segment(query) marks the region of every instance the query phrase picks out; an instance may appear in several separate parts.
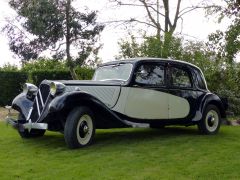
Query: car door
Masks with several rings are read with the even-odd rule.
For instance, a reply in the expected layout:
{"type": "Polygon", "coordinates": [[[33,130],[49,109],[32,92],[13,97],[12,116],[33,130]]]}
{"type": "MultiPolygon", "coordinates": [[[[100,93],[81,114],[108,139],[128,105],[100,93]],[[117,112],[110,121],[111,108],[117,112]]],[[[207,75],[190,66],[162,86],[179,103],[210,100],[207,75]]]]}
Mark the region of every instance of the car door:
{"type": "Polygon", "coordinates": [[[166,63],[148,62],[149,63],[144,62],[137,66],[135,69],[131,87],[126,87],[121,91],[127,91],[127,97],[124,109],[124,114],[129,117],[141,119],[168,119],[168,103],[169,99],[166,87],[166,63]]]}
{"type": "Polygon", "coordinates": [[[197,93],[195,90],[193,80],[193,75],[190,68],[186,65],[171,63],[170,62],[167,69],[168,75],[168,92],[173,95],[169,97],[169,119],[173,119],[190,118],[194,115],[196,105],[197,93]]]}

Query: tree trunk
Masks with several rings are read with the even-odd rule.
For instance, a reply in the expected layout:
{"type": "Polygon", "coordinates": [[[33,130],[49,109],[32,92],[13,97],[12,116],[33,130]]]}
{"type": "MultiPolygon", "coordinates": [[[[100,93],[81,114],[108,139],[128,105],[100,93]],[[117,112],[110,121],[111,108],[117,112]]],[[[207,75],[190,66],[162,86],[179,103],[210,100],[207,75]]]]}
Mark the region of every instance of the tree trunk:
{"type": "Polygon", "coordinates": [[[70,28],[70,12],[71,4],[71,0],[67,0],[66,9],[66,50],[67,60],[67,64],[69,68],[71,75],[74,80],[77,79],[77,76],[74,69],[74,61],[73,63],[72,58],[70,52],[71,41],[70,28]]]}
{"type": "Polygon", "coordinates": [[[165,13],[165,18],[164,22],[165,20],[165,25],[164,30],[166,34],[169,30],[168,31],[169,24],[172,24],[170,23],[169,14],[169,0],[163,0],[164,7],[165,13]]]}

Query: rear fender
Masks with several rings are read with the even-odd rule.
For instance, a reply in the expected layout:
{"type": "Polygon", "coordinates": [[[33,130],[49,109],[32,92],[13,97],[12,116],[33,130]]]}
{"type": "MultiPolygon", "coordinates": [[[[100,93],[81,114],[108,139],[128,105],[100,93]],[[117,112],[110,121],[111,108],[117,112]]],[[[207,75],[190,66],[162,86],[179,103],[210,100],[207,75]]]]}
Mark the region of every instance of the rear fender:
{"type": "Polygon", "coordinates": [[[201,111],[203,115],[204,111],[209,104],[211,104],[217,106],[220,112],[222,118],[225,118],[226,116],[226,108],[223,103],[221,99],[216,95],[211,93],[208,93],[204,98],[203,102],[201,106],[201,111]]]}

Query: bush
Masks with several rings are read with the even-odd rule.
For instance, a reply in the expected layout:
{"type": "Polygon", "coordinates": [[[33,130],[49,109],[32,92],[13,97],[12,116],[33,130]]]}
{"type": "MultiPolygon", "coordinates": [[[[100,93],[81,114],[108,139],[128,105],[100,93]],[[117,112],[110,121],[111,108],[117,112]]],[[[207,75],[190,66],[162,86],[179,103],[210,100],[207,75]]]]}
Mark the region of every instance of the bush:
{"type": "MultiPolygon", "coordinates": [[[[46,79],[49,80],[72,80],[72,78],[70,72],[67,70],[40,70],[38,71],[32,71],[30,74],[29,80],[34,84],[38,86],[42,81],[46,79]]],[[[78,77],[78,79],[84,80],[88,80],[92,78],[94,71],[93,69],[87,68],[77,68],[76,71],[76,73],[78,77]]]]}
{"type": "Polygon", "coordinates": [[[35,71],[31,72],[31,77],[32,83],[38,86],[42,81],[46,79],[49,80],[70,80],[72,79],[71,75],[69,71],[59,70],[61,71],[55,70],[46,70],[48,71],[38,70],[40,71],[35,71]]]}
{"type": "Polygon", "coordinates": [[[26,81],[28,77],[27,73],[20,71],[7,71],[3,70],[5,71],[0,71],[0,106],[9,105],[10,105],[14,97],[19,94],[22,90],[22,87],[23,85],[26,81]]]}
{"type": "Polygon", "coordinates": [[[33,60],[26,63],[24,65],[22,68],[22,70],[27,72],[29,73],[35,71],[43,70],[44,71],[55,70],[59,71],[57,70],[66,70],[66,71],[68,70],[66,66],[64,61],[57,60],[51,59],[39,59],[37,60],[33,60]]]}
{"type": "Polygon", "coordinates": [[[84,67],[80,68],[78,68],[76,69],[76,73],[78,77],[78,79],[83,80],[88,80],[92,79],[93,75],[95,70],[90,68],[84,67]]]}

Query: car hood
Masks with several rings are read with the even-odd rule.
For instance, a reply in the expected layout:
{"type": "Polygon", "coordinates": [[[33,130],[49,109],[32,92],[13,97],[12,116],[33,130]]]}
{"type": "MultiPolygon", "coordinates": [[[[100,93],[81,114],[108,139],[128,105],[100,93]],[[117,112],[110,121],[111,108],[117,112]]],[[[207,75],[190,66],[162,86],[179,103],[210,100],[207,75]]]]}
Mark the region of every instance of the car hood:
{"type": "Polygon", "coordinates": [[[54,82],[60,82],[66,85],[67,86],[119,86],[125,84],[123,81],[116,81],[112,80],[106,81],[101,81],[85,80],[57,80],[54,82]]]}

